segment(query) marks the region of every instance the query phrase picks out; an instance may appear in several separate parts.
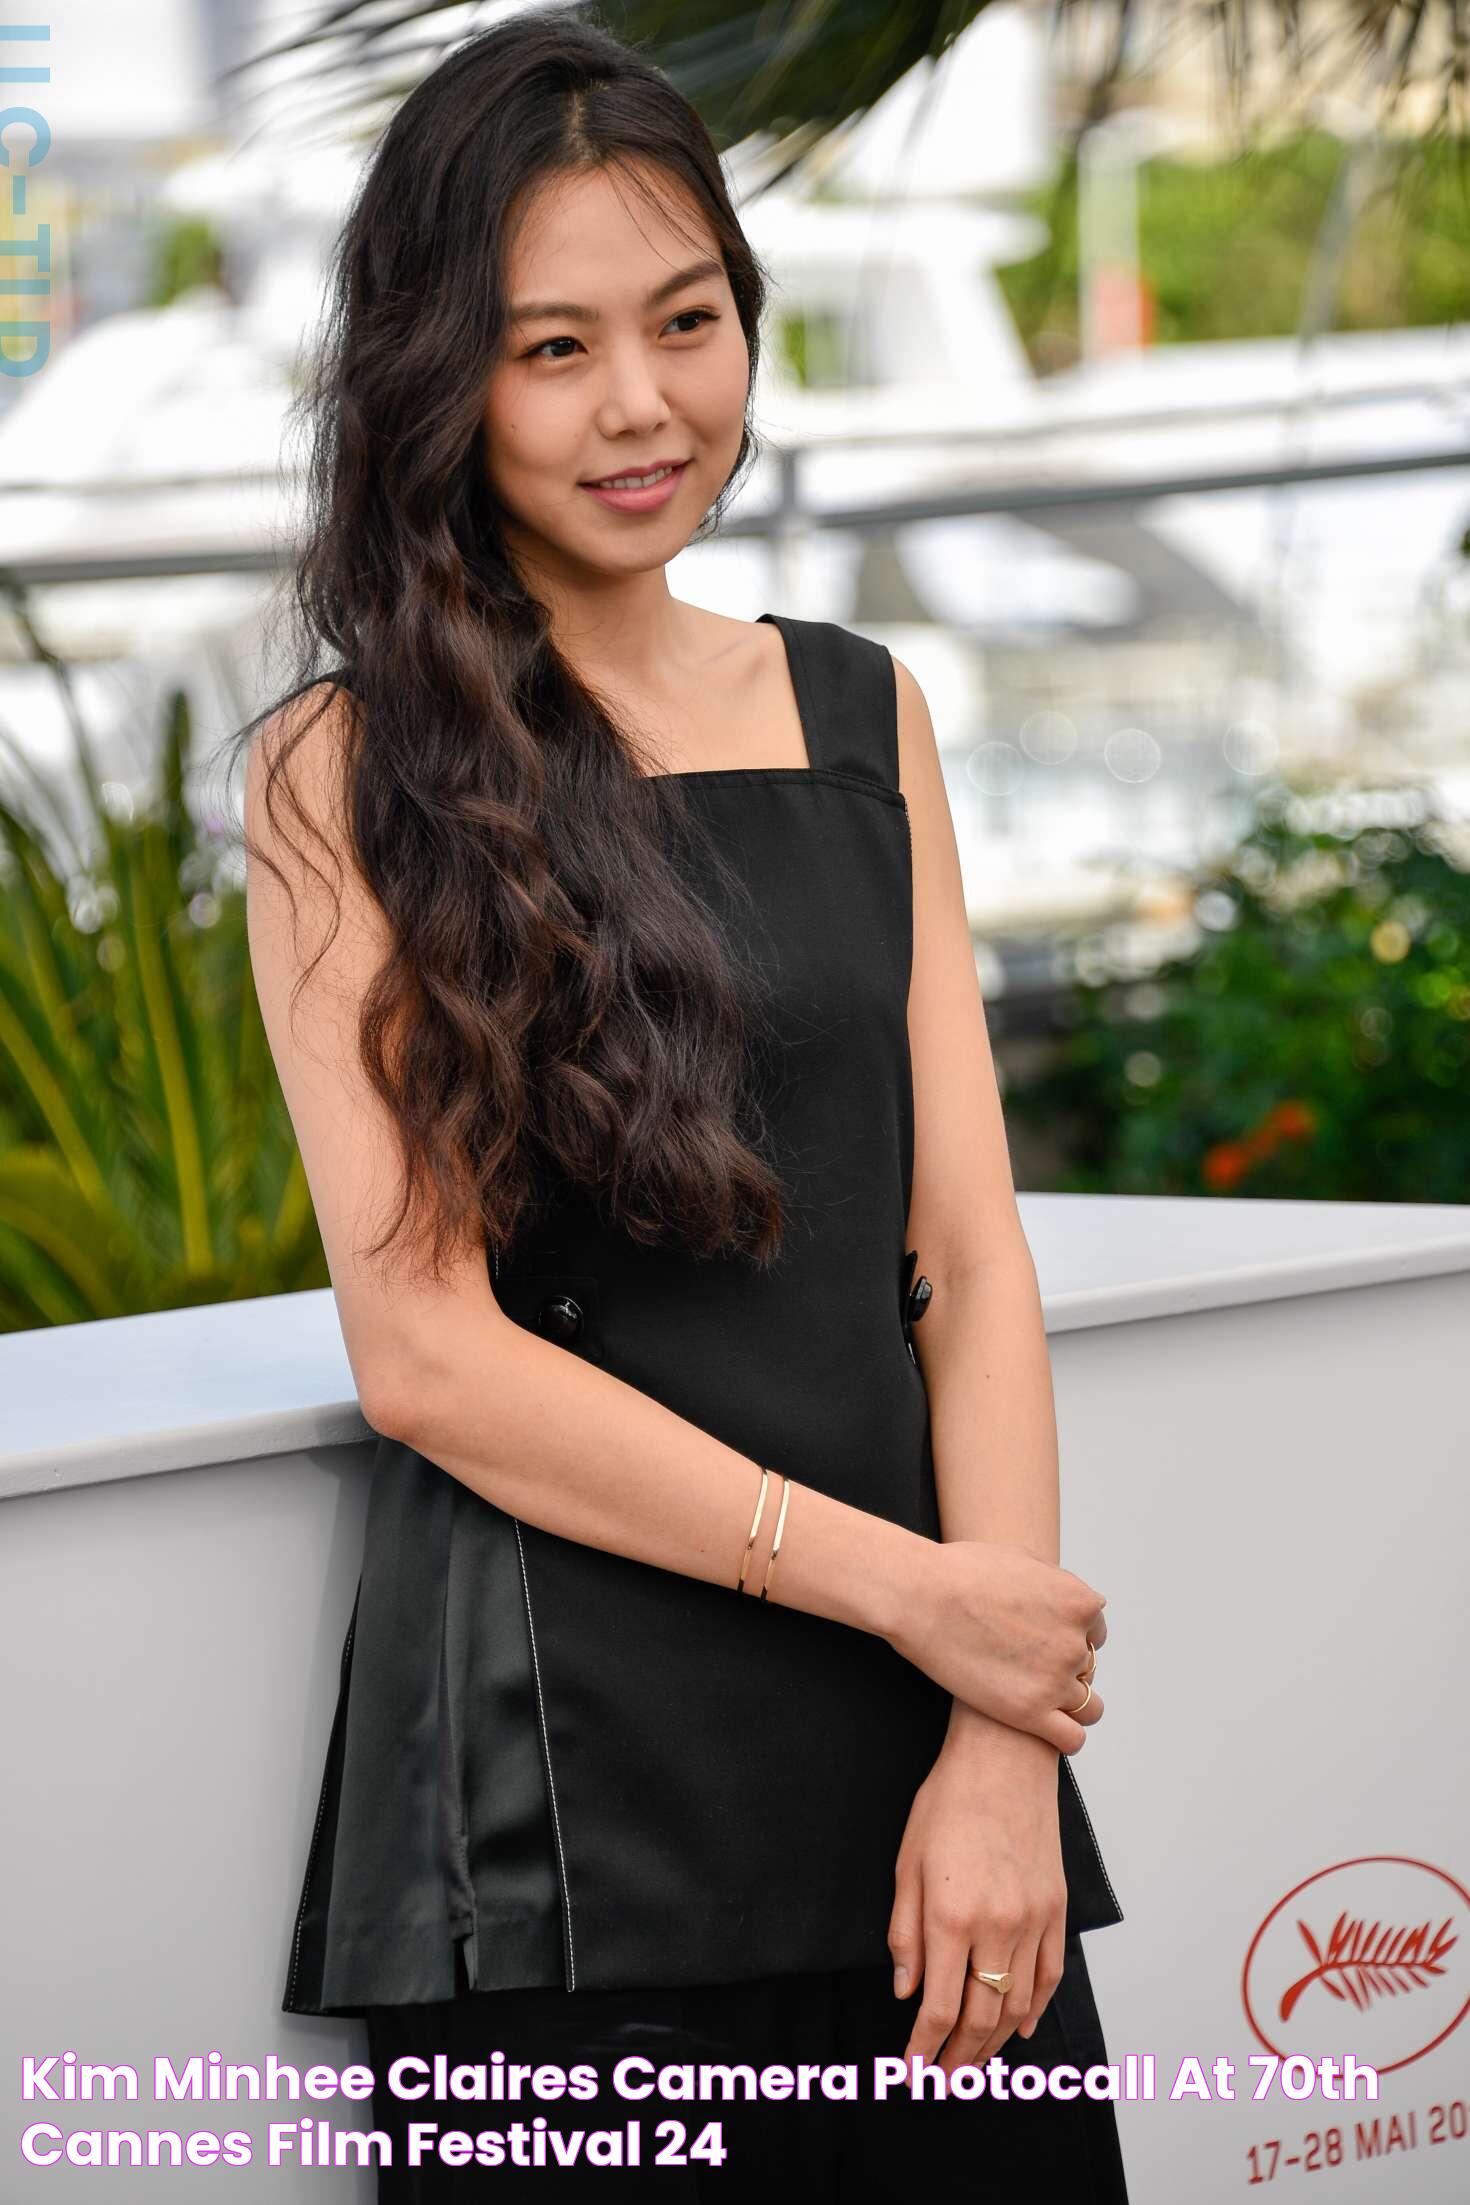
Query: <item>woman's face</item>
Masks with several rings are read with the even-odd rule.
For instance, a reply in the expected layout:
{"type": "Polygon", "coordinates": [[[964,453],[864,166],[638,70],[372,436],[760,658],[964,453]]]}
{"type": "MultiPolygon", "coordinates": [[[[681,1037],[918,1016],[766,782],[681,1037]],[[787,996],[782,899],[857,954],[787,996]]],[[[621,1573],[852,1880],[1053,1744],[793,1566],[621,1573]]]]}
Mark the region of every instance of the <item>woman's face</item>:
{"type": "Polygon", "coordinates": [[[487,385],[484,420],[487,467],[507,544],[525,563],[569,584],[638,574],[664,565],[683,548],[726,483],[739,457],[750,373],[746,341],[715,238],[685,197],[674,225],[633,186],[601,170],[560,176],[534,195],[509,254],[505,280],[512,321],[487,385]],[[668,461],[683,463],[658,503],[640,510],[617,510],[584,487],[590,480],[644,472],[668,461]]]}

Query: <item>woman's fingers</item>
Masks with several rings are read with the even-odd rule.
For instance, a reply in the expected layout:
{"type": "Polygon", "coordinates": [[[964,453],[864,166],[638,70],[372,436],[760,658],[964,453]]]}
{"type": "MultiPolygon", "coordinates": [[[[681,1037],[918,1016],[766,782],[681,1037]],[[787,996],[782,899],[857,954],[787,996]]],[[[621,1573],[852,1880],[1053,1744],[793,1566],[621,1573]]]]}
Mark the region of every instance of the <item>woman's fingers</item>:
{"type": "Polygon", "coordinates": [[[1080,1721],[1063,1712],[1052,1710],[1030,1727],[1033,1733],[1052,1745],[1061,1753],[1073,1756],[1085,1743],[1087,1734],[1080,1721]]]}
{"type": "Polygon", "coordinates": [[[962,2064],[979,2064],[1012,2034],[1031,2005],[1039,1939],[995,1926],[980,1930],[955,1924],[937,1926],[931,1919],[925,1926],[926,1963],[924,1996],[904,2056],[907,2061],[917,2056],[951,2074],[962,2064]],[[1015,1980],[1004,1995],[971,1975],[972,1964],[996,1973],[1010,1972],[1015,1980]]]}
{"type": "Polygon", "coordinates": [[[966,1932],[947,1926],[937,1926],[931,1917],[925,1922],[923,1992],[903,2057],[908,2061],[919,2055],[928,2063],[937,2063],[939,2054],[959,2018],[964,1999],[969,1946],[966,1932]]]}
{"type": "MultiPolygon", "coordinates": [[[[1033,1934],[1018,1936],[1012,1957],[1003,1965],[1013,1976],[1012,1988],[1003,1996],[969,1975],[964,2014],[941,2063],[949,2071],[961,2064],[981,2065],[1012,2036],[1032,2006],[1040,1940],[1033,1934]]],[[[998,1973],[997,1963],[972,1951],[973,1963],[998,1973]]]]}
{"type": "Polygon", "coordinates": [[[1102,1719],[1106,1703],[1097,1683],[1100,1667],[1096,1656],[1108,1636],[1100,1607],[1088,1624],[1076,1658],[1076,1667],[1052,1687],[1053,1697],[1051,1706],[1038,1710],[1025,1704],[1026,1693],[1009,1695],[1011,1704],[1003,1704],[997,1697],[984,1703],[984,1710],[999,1720],[1040,1738],[1060,1752],[1071,1755],[1080,1750],[1086,1739],[1086,1731],[1102,1719]]]}
{"type": "Polygon", "coordinates": [[[1077,1708],[1075,1703],[1081,1696],[1081,1686],[1074,1681],[1069,1703],[1065,1706],[1057,1705],[1026,1727],[1064,1754],[1073,1755],[1085,1744],[1088,1729],[1101,1719],[1106,1703],[1096,1688],[1084,1708],[1077,1708]]]}
{"type": "Polygon", "coordinates": [[[917,2055],[951,2075],[961,2065],[981,2066],[1013,2037],[1031,2037],[1061,1978],[1065,1955],[1065,1910],[1056,1912],[1038,1933],[998,1927],[976,1931],[929,1926],[925,1932],[928,1955],[925,1995],[904,2055],[907,2061],[917,2055]],[[1011,1973],[1011,1989],[1003,1994],[973,1976],[972,1965],[994,1973],[1011,1973]],[[1011,1943],[1009,1956],[1001,1949],[1011,1943]]]}
{"type": "MultiPolygon", "coordinates": [[[[1078,1726],[1090,1727],[1100,1720],[1104,1711],[1105,1703],[1097,1687],[1097,1668],[1096,1649],[1101,1643],[1101,1637],[1093,1636],[1093,1650],[1089,1652],[1085,1645],[1078,1658],[1077,1666],[1064,1683],[1058,1703],[1062,1713],[1078,1726]]],[[[1070,1746],[1062,1746],[1063,1751],[1076,1750],[1070,1746]]]]}
{"type": "Polygon", "coordinates": [[[1077,1656],[1076,1667],[1056,1686],[1053,1705],[1031,1721],[1013,1718],[1017,1727],[1028,1729],[1064,1754],[1075,1754],[1085,1742],[1086,1731],[1100,1720],[1107,1705],[1098,1687],[1098,1651],[1107,1638],[1100,1608],[1085,1632],[1084,1642],[1077,1656]]]}
{"type": "Polygon", "coordinates": [[[912,1996],[924,1972],[922,1917],[922,1880],[918,1868],[910,1868],[901,1853],[895,1870],[895,1895],[887,1941],[894,1969],[894,1993],[900,1999],[912,1996]]]}
{"type": "Polygon", "coordinates": [[[1030,2039],[1061,1977],[1065,1960],[1065,1907],[1048,1922],[1039,1944],[1029,2007],[1018,2027],[1018,2035],[1030,2039]]]}

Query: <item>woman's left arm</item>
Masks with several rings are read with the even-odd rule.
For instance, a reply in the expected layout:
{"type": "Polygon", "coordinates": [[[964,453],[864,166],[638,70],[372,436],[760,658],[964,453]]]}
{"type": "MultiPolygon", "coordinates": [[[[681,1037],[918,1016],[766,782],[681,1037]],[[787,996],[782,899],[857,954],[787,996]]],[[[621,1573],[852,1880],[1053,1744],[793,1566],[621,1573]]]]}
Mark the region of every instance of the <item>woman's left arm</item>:
{"type": "MultiPolygon", "coordinates": [[[[913,674],[896,658],[901,782],[912,831],[914,940],[908,1015],[915,1107],[915,1161],[907,1241],[934,1293],[913,1338],[928,1395],[942,1537],[1014,1544],[1053,1564],[1060,1558],[1057,1437],[1045,1329],[1034,1265],[1021,1227],[967,913],[957,846],[929,711],[913,674]]],[[[897,1996],[925,1986],[909,2049],[945,2067],[984,2060],[1017,2029],[1030,2035],[1063,1970],[1066,1899],[1058,1820],[1058,1749],[956,1701],[942,1752],[916,1798],[899,1856],[890,1937],[897,1996]],[[1006,1999],[968,1975],[971,1960],[1016,1978],[1006,1999]]],[[[1086,1709],[1089,1723],[1103,1710],[1097,1694],[1086,1709]]]]}

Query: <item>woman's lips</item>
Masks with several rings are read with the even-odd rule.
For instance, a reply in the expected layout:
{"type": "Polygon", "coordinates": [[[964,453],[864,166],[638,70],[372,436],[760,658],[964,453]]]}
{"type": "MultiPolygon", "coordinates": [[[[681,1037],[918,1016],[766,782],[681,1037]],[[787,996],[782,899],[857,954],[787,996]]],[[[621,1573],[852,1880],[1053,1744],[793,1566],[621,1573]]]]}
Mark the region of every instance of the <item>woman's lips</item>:
{"type": "Polygon", "coordinates": [[[633,489],[615,489],[592,483],[579,484],[600,502],[614,510],[632,513],[641,513],[653,510],[665,504],[676,490],[689,463],[685,462],[678,465],[663,479],[645,488],[633,489]]]}

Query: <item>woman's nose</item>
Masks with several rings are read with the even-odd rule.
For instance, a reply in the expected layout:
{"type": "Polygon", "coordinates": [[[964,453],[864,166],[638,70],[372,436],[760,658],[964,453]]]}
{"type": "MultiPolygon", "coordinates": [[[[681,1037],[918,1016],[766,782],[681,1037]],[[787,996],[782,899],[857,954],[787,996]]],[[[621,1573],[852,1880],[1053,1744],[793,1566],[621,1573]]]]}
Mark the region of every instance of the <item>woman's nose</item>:
{"type": "Polygon", "coordinates": [[[618,423],[625,430],[635,426],[647,430],[668,418],[669,408],[662,394],[660,379],[656,368],[638,348],[612,357],[608,372],[608,381],[603,410],[605,416],[618,423]]]}

